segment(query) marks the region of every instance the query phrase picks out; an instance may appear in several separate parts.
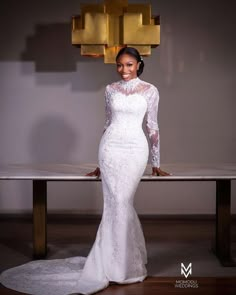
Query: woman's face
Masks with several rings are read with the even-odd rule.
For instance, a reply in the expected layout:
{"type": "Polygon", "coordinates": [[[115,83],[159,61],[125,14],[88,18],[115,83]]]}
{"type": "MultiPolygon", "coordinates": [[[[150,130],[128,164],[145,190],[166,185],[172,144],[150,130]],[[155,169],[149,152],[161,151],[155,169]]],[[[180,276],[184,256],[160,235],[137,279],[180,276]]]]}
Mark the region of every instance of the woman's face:
{"type": "Polygon", "coordinates": [[[124,54],[120,56],[117,61],[117,71],[120,75],[123,80],[128,81],[132,79],[137,77],[137,72],[139,67],[139,63],[132,55],[126,54],[124,54]]]}

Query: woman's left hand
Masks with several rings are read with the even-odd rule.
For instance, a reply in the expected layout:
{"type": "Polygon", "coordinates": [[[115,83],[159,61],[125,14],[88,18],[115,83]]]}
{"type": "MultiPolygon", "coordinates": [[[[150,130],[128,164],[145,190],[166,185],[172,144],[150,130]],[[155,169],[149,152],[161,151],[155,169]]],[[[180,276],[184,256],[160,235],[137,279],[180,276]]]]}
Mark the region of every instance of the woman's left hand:
{"type": "Polygon", "coordinates": [[[168,174],[170,173],[164,171],[159,168],[155,167],[152,167],[152,176],[168,176],[172,174],[168,174]]]}

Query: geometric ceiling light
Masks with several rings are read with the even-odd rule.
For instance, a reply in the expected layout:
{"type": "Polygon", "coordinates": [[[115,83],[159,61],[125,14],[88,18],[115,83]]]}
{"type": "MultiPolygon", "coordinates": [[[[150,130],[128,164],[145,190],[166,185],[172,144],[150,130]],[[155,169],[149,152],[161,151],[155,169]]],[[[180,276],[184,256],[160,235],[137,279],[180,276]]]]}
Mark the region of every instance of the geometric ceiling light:
{"type": "Polygon", "coordinates": [[[72,16],[72,44],[79,47],[81,51],[81,55],[88,56],[99,57],[104,56],[104,63],[115,63],[115,57],[121,47],[130,46],[137,48],[141,55],[151,55],[151,47],[157,47],[160,43],[160,21],[159,16],[155,17],[151,17],[151,4],[128,4],[128,0],[104,0],[104,3],[98,4],[81,4],[81,15],[72,16]]]}

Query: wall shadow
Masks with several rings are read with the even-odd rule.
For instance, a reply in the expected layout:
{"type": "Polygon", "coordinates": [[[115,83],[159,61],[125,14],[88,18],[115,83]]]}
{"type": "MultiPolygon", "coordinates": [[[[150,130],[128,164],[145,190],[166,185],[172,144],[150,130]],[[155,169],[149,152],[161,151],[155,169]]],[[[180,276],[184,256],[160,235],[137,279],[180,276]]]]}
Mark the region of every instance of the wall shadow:
{"type": "Polygon", "coordinates": [[[32,158],[32,162],[41,163],[45,162],[50,163],[66,163],[70,162],[70,157],[71,153],[78,145],[78,134],[69,123],[59,116],[53,115],[52,116],[42,117],[31,130],[31,134],[29,139],[30,153],[32,158]]]}
{"type": "Polygon", "coordinates": [[[115,66],[113,65],[104,64],[103,58],[97,58],[85,57],[80,55],[80,48],[76,47],[71,44],[71,23],[57,23],[44,25],[38,24],[35,28],[35,35],[27,37],[25,50],[21,53],[21,59],[23,62],[21,66],[22,73],[26,75],[33,75],[36,71],[36,80],[39,85],[61,85],[70,82],[74,91],[101,89],[108,83],[117,79],[115,66]],[[26,62],[34,62],[34,67],[30,64],[26,62]],[[61,73],[62,75],[57,75],[61,73]]]}
{"type": "Polygon", "coordinates": [[[35,35],[27,37],[26,42],[26,47],[21,56],[21,61],[34,61],[35,67],[36,72],[71,72],[76,71],[76,61],[84,61],[80,55],[80,49],[72,46],[71,41],[71,23],[56,23],[54,24],[37,24],[35,27],[35,35]]]}

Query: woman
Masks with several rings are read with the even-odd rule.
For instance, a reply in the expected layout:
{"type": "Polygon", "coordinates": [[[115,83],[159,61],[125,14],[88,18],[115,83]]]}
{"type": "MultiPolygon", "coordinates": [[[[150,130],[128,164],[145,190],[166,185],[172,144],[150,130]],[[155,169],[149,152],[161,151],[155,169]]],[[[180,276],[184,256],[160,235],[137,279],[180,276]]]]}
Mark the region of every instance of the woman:
{"type": "Polygon", "coordinates": [[[147,131],[150,141],[152,165],[152,175],[164,176],[169,174],[160,169],[159,136],[157,117],[158,104],[159,98],[157,88],[150,84],[139,79],[144,67],[144,63],[139,53],[135,48],[125,47],[120,50],[116,58],[117,70],[121,77],[121,81],[108,85],[105,92],[106,116],[105,129],[99,147],[99,168],[87,175],[101,176],[102,180],[104,203],[102,218],[94,244],[87,258],[78,257],[48,261],[36,261],[5,271],[1,276],[1,283],[10,288],[31,294],[48,295],[63,295],[72,293],[87,294],[92,294],[107,287],[110,282],[125,284],[143,281],[146,277],[147,273],[145,265],[147,261],[145,243],[140,223],[133,206],[133,200],[135,192],[146,167],[148,159],[148,144],[142,128],[142,124],[145,114],[147,131]]]}

